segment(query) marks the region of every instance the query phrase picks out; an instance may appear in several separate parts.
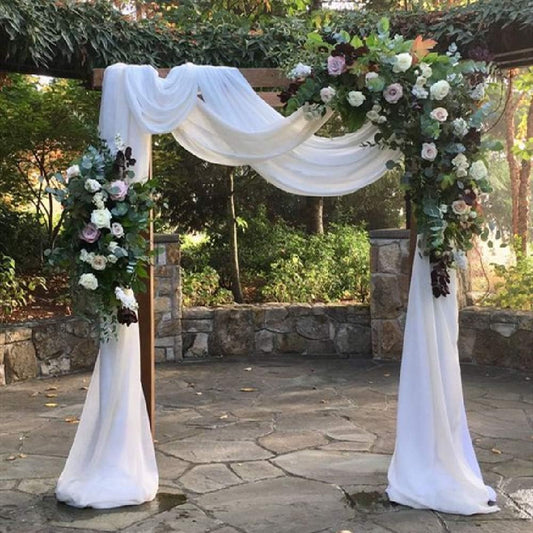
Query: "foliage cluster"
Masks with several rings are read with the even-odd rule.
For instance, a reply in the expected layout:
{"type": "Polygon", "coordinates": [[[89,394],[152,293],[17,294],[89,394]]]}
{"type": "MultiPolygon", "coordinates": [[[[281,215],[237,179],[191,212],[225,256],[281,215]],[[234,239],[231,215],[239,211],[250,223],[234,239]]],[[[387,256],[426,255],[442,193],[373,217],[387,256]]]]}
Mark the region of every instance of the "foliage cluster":
{"type": "Polygon", "coordinates": [[[97,148],[89,147],[77,163],[67,170],[66,177],[59,173],[55,177],[62,187],[49,190],[63,206],[65,215],[64,234],[66,246],[53,249],[50,256],[51,262],[70,270],[73,299],[81,315],[97,315],[105,322],[102,332],[104,338],[114,331],[117,323],[129,324],[137,321],[137,304],[133,295],[144,290],[143,279],[147,277],[146,266],[149,260],[144,232],[148,229],[150,211],[153,206],[153,183],[149,181],[145,183],[135,182],[130,148],[120,149],[114,154],[105,146],[97,148]]]}
{"type": "Polygon", "coordinates": [[[9,256],[15,261],[18,272],[30,273],[39,268],[39,259],[42,255],[43,250],[42,246],[46,239],[46,230],[39,219],[34,213],[17,210],[12,206],[0,201],[0,253],[9,256]]]}
{"type": "Polygon", "coordinates": [[[515,246],[516,258],[516,263],[508,267],[504,265],[493,265],[496,274],[502,278],[502,281],[496,284],[494,294],[491,295],[487,303],[499,308],[508,308],[529,311],[533,311],[533,254],[527,255],[522,252],[519,245],[515,246]]]}
{"type": "MultiPolygon", "coordinates": [[[[367,232],[351,225],[333,225],[322,235],[307,236],[303,231],[289,227],[283,220],[271,221],[263,207],[247,224],[239,237],[240,246],[239,251],[241,261],[245,268],[242,273],[243,291],[251,301],[324,302],[344,300],[348,299],[366,301],[369,290],[369,244],[367,232]]],[[[193,289],[202,293],[201,302],[224,303],[228,301],[229,293],[217,290],[217,275],[221,287],[227,286],[229,278],[226,247],[223,242],[214,238],[208,238],[194,244],[186,242],[182,254],[184,301],[198,305],[193,289]]]]}
{"type": "MultiPolygon", "coordinates": [[[[189,61],[205,64],[237,66],[274,67],[284,63],[300,48],[310,27],[319,26],[341,27],[354,34],[367,35],[377,22],[372,12],[365,10],[342,12],[321,11],[310,17],[268,17],[248,18],[249,13],[231,13],[201,8],[206,2],[159,2],[164,8],[139,21],[123,15],[108,0],[92,0],[88,2],[39,0],[0,0],[0,62],[2,68],[33,72],[37,69],[58,75],[90,79],[91,68],[104,67],[117,62],[140,64],[148,63],[160,67],[174,66],[189,61]]],[[[408,38],[420,33],[438,39],[446,47],[453,40],[462,49],[470,48],[476,53],[487,48],[495,28],[499,30],[509,24],[532,28],[533,16],[529,0],[482,0],[445,11],[420,12],[395,10],[391,13],[392,31],[408,38]]],[[[282,15],[297,13],[309,2],[283,2],[282,15]]]]}
{"type": "MultiPolygon", "coordinates": [[[[346,32],[316,32],[309,35],[307,45],[311,66],[299,63],[288,75],[296,80],[282,96],[287,102],[287,113],[304,105],[310,115],[324,113],[328,107],[338,111],[349,130],[356,130],[369,119],[378,129],[374,141],[379,145],[401,151],[405,158],[402,182],[414,205],[418,231],[423,236],[422,247],[432,264],[431,282],[435,297],[448,295],[449,269],[454,263],[454,251],[463,252],[471,248],[473,236],[478,235],[485,239],[488,235],[481,206],[482,195],[490,191],[487,168],[482,160],[482,148],[492,148],[485,143],[480,147],[481,127],[490,110],[485,94],[485,81],[488,71],[486,63],[469,60],[463,61],[454,44],[445,55],[430,51],[437,42],[418,37],[414,40],[405,40],[400,35],[390,36],[388,19],[379,21],[377,33],[371,33],[366,38],[352,37],[346,32]]],[[[399,165],[391,161],[391,169],[399,165]]]]}
{"type": "Polygon", "coordinates": [[[0,253],[0,318],[7,316],[15,309],[33,301],[32,293],[38,287],[46,288],[46,284],[44,278],[37,276],[27,276],[22,278],[16,274],[15,265],[15,261],[10,257],[0,253]]]}

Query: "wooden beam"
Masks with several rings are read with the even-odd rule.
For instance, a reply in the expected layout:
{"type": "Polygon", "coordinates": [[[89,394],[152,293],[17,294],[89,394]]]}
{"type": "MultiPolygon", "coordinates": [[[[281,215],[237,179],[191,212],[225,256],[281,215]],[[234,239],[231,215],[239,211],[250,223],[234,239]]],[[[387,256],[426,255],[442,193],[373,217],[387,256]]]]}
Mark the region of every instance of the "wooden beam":
{"type": "MultiPolygon", "coordinates": [[[[286,77],[284,73],[281,69],[267,68],[244,68],[239,70],[250,84],[253,88],[284,88],[288,86],[290,82],[286,77]]],[[[93,69],[92,78],[92,89],[102,89],[104,69],[93,69]]],[[[167,76],[170,69],[166,68],[158,69],[159,76],[163,78],[167,76]]]]}
{"type": "MultiPolygon", "coordinates": [[[[145,292],[137,295],[139,306],[139,325],[141,360],[141,382],[145,398],[152,434],[155,435],[155,348],[154,344],[155,336],[154,301],[154,266],[150,263],[148,270],[149,277],[146,281],[146,288],[145,292]]],[[[153,226],[151,224],[146,236],[149,246],[150,253],[153,249],[153,226]]]]}

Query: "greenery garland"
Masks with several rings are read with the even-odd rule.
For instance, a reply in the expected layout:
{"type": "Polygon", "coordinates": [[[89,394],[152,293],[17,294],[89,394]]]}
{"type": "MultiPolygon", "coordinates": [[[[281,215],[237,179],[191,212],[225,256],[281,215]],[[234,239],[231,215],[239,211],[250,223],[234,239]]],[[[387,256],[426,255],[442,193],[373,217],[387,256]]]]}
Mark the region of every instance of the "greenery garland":
{"type": "Polygon", "coordinates": [[[70,270],[73,299],[79,314],[91,317],[98,314],[102,324],[101,333],[103,339],[108,339],[111,333],[115,332],[117,323],[129,325],[137,321],[137,304],[134,294],[144,289],[143,278],[147,277],[147,265],[149,261],[145,234],[150,222],[150,211],[154,204],[152,197],[154,190],[153,181],[135,182],[132,168],[135,164],[130,148],[120,149],[114,154],[103,144],[99,148],[89,147],[76,164],[67,169],[65,175],[59,173],[55,176],[61,187],[48,189],[61,204],[65,212],[64,235],[66,245],[49,253],[51,263],[70,270]]]}
{"type": "MultiPolygon", "coordinates": [[[[374,123],[379,130],[375,137],[375,143],[403,152],[404,168],[402,183],[414,204],[418,232],[424,236],[419,246],[431,260],[431,280],[434,297],[444,296],[449,293],[449,268],[462,261],[462,253],[471,248],[473,236],[479,235],[486,240],[488,233],[483,215],[482,197],[490,191],[487,168],[483,160],[483,149],[500,149],[489,142],[481,143],[481,127],[490,110],[485,94],[485,79],[489,72],[486,63],[462,60],[456,46],[452,45],[445,54],[430,52],[437,42],[419,37],[411,41],[397,35],[390,37],[388,19],[381,19],[376,32],[363,39],[350,36],[346,31],[309,34],[304,55],[311,64],[298,63],[288,75],[295,81],[282,96],[288,113],[304,105],[309,115],[323,114],[328,107],[338,112],[348,130],[354,131],[367,121],[374,123]]],[[[391,161],[388,167],[393,168],[401,164],[391,161]]]]}
{"type": "MultiPolygon", "coordinates": [[[[85,2],[66,0],[0,0],[0,65],[5,70],[47,73],[53,75],[90,80],[92,68],[105,67],[117,62],[136,64],[151,64],[157,67],[171,67],[189,61],[197,63],[241,67],[274,67],[282,65],[300,48],[308,31],[316,27],[341,26],[351,33],[363,37],[371,32],[379,17],[375,13],[364,10],[348,12],[321,11],[306,17],[271,17],[253,21],[224,12],[207,17],[181,6],[165,13],[137,22],[124,17],[108,0],[92,0],[85,2]]],[[[531,30],[533,26],[533,13],[530,0],[481,0],[443,12],[437,11],[396,12],[391,14],[391,31],[410,39],[420,33],[436,39],[446,48],[450,39],[464,51],[485,52],[501,34],[501,30],[512,24],[514,28],[531,30]]]]}

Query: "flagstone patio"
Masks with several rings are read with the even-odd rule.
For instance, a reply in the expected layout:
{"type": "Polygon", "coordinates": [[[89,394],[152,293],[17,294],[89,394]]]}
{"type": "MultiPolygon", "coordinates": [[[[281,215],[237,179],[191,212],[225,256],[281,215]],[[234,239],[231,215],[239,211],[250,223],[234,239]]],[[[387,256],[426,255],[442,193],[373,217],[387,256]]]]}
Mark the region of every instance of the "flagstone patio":
{"type": "Polygon", "coordinates": [[[393,448],[399,365],[359,359],[286,358],[267,360],[242,360],[157,366],[157,394],[156,447],[161,480],[158,498],[149,504],[106,511],[80,510],[56,503],[52,490],[71,446],[90,376],[83,374],[19,383],[0,389],[0,532],[40,532],[53,533],[99,531],[212,533],[332,533],[341,532],[515,533],[533,531],[533,385],[528,374],[490,367],[462,366],[466,404],[472,436],[486,481],[498,490],[500,513],[467,517],[412,509],[390,504],[384,494],[387,468],[393,448]]]}

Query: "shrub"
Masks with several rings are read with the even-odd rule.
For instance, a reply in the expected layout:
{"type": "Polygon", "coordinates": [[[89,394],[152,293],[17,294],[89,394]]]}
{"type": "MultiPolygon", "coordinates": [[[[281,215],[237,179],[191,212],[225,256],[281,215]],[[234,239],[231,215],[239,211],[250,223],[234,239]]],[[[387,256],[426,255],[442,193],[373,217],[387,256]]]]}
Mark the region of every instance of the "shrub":
{"type": "Polygon", "coordinates": [[[35,271],[41,264],[42,253],[43,244],[46,238],[46,229],[39,221],[36,215],[26,212],[14,210],[0,201],[0,234],[2,237],[0,244],[0,254],[11,257],[15,262],[18,271],[22,272],[35,271]]]}
{"type": "Polygon", "coordinates": [[[512,266],[507,267],[503,265],[494,265],[495,272],[504,280],[497,284],[495,288],[495,293],[489,298],[488,303],[497,307],[533,311],[533,255],[526,256],[516,247],[516,264],[512,266]]]}
{"type": "MultiPolygon", "coordinates": [[[[366,301],[369,293],[369,242],[366,230],[351,225],[331,224],[326,234],[309,236],[302,231],[288,226],[283,220],[270,221],[262,205],[254,217],[250,218],[239,236],[239,251],[242,286],[246,301],[323,302],[346,300],[366,301]]],[[[185,305],[215,305],[232,301],[229,284],[228,248],[223,236],[217,234],[184,236],[182,246],[183,292],[185,305]]]]}
{"type": "Polygon", "coordinates": [[[15,263],[14,259],[6,255],[0,254],[0,318],[4,318],[10,314],[16,308],[29,304],[34,300],[32,293],[39,286],[46,289],[44,278],[36,276],[27,277],[23,279],[16,276],[15,263]]]}
{"type": "Polygon", "coordinates": [[[369,291],[369,242],[366,232],[359,228],[349,226],[333,225],[327,233],[306,238],[299,234],[296,238],[287,240],[285,249],[277,260],[271,264],[271,269],[266,274],[267,282],[260,292],[266,300],[310,302],[321,301],[326,302],[351,299],[366,301],[369,291]]]}
{"type": "Polygon", "coordinates": [[[209,266],[204,266],[201,271],[192,272],[182,269],[182,288],[183,302],[184,306],[211,306],[225,304],[233,302],[233,296],[231,292],[221,287],[219,276],[216,270],[209,266]]]}

